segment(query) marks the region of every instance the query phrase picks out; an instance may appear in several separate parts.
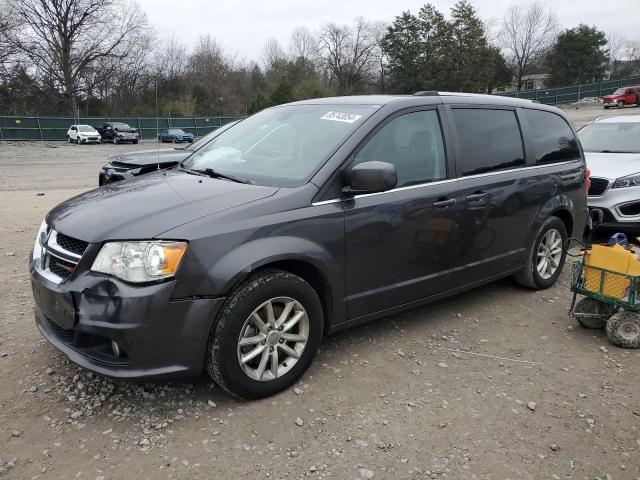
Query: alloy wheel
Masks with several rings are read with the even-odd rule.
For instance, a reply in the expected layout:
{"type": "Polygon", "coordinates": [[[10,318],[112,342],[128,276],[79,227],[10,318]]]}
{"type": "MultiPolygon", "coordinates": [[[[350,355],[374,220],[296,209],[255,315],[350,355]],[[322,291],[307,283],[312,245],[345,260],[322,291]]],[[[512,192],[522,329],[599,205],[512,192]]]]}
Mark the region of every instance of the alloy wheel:
{"type": "Polygon", "coordinates": [[[551,229],[546,232],[539,245],[537,255],[537,263],[536,267],[539,275],[545,280],[553,276],[557,270],[563,253],[562,236],[558,230],[554,229],[551,229]]]}
{"type": "Polygon", "coordinates": [[[269,381],[277,379],[288,373],[298,361],[306,347],[309,335],[309,317],[303,305],[298,301],[289,297],[276,297],[265,302],[252,311],[242,327],[237,344],[237,355],[238,361],[243,371],[249,378],[259,381],[269,381]]]}

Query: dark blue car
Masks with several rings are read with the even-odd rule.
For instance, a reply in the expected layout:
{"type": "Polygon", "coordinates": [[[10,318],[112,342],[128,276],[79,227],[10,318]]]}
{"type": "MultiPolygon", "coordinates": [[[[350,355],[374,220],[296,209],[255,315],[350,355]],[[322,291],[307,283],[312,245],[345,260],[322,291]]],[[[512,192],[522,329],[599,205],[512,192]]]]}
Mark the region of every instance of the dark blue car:
{"type": "Polygon", "coordinates": [[[191,133],[187,133],[180,129],[169,129],[161,132],[158,136],[159,141],[162,142],[178,143],[183,142],[193,142],[193,136],[191,133]]]}

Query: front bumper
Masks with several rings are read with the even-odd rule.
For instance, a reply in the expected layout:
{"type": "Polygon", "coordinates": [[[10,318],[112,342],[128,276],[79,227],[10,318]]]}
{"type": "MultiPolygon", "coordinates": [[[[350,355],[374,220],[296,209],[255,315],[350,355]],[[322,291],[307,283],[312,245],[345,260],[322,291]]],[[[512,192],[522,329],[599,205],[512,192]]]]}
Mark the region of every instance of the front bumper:
{"type": "Polygon", "coordinates": [[[133,286],[110,277],[89,272],[80,274],[74,273],[60,285],[52,282],[32,268],[31,279],[36,302],[35,319],[39,330],[50,343],[67,355],[72,362],[97,373],[113,378],[152,379],[200,374],[203,370],[208,337],[212,322],[223,302],[222,298],[172,299],[175,281],[143,286],[133,286]],[[121,352],[119,357],[113,352],[111,341],[117,342],[121,352]]]}
{"type": "Polygon", "coordinates": [[[610,188],[615,180],[610,180],[609,185],[602,195],[598,196],[588,196],[587,203],[589,208],[601,208],[609,212],[608,223],[614,225],[618,225],[631,228],[636,226],[640,226],[640,187],[610,188]]]}

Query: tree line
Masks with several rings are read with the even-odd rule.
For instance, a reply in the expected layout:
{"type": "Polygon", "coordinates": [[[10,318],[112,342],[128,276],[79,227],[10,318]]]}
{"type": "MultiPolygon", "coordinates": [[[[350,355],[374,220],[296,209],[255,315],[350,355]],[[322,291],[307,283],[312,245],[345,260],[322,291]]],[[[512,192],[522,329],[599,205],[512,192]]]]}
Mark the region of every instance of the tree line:
{"type": "Polygon", "coordinates": [[[583,24],[562,30],[553,11],[538,1],[509,8],[500,19],[482,20],[469,0],[460,0],[446,13],[427,3],[417,12],[402,12],[389,23],[370,21],[362,17],[348,23],[329,23],[314,32],[303,25],[294,29],[285,47],[275,39],[266,40],[260,60],[248,61],[234,57],[210,34],[202,35],[192,47],[175,37],[163,39],[148,25],[145,15],[133,0],[0,0],[0,10],[6,13],[0,20],[0,114],[140,115],[184,116],[222,114],[244,115],[272,105],[319,96],[388,93],[411,93],[421,90],[441,90],[492,93],[499,86],[513,83],[517,90],[523,89],[527,75],[549,73],[549,86],[575,84],[640,73],[640,44],[583,24]]]}

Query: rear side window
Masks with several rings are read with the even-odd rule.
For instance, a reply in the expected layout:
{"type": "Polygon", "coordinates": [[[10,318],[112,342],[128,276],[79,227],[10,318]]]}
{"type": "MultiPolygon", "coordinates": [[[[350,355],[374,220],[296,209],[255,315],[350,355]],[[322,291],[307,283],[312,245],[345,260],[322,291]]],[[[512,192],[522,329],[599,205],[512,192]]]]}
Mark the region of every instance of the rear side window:
{"type": "Polygon", "coordinates": [[[544,111],[528,109],[523,109],[529,126],[529,132],[528,137],[533,145],[537,164],[545,164],[572,160],[580,158],[580,152],[577,141],[573,132],[564,119],[553,113],[544,111]]]}
{"type": "Polygon", "coordinates": [[[522,166],[525,164],[523,145],[517,120],[514,112],[509,110],[473,109],[452,109],[454,121],[457,128],[460,157],[457,162],[462,176],[466,176],[522,166]]]}

